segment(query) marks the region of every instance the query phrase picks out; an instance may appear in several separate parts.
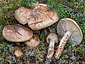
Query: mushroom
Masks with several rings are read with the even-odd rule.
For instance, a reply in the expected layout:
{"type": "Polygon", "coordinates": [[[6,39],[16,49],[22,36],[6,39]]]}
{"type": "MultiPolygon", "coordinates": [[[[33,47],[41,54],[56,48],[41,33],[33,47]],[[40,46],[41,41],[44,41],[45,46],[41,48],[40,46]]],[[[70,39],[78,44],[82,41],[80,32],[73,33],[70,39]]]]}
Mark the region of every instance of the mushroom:
{"type": "Polygon", "coordinates": [[[16,10],[14,15],[15,17],[19,22],[20,23],[24,25],[27,24],[29,16],[30,16],[30,13],[32,9],[23,7],[20,7],[20,8],[16,10]]]}
{"type": "Polygon", "coordinates": [[[59,18],[56,12],[55,11],[48,8],[47,5],[43,4],[35,4],[33,5],[34,7],[32,11],[31,10],[30,17],[28,22],[28,26],[33,30],[37,30],[42,29],[53,24],[58,21],[59,18]]]}
{"type": "Polygon", "coordinates": [[[56,12],[55,11],[48,8],[47,5],[43,4],[33,4],[33,8],[29,9],[30,8],[21,7],[17,10],[15,12],[15,16],[14,14],[15,17],[19,22],[20,23],[24,25],[24,24],[28,23],[28,26],[33,30],[37,30],[42,29],[53,24],[58,21],[59,18],[56,12]]]}
{"type": "Polygon", "coordinates": [[[52,33],[48,34],[48,35],[46,39],[47,43],[49,43],[49,45],[47,57],[49,59],[51,59],[54,53],[54,44],[57,43],[58,43],[58,38],[57,34],[53,33],[52,33]]]}
{"type": "Polygon", "coordinates": [[[14,42],[23,42],[28,40],[32,38],[33,34],[33,32],[28,28],[19,24],[16,24],[12,25],[6,25],[4,28],[2,33],[4,38],[9,41],[14,42]]]}
{"type": "Polygon", "coordinates": [[[40,40],[38,36],[34,34],[32,38],[24,43],[31,48],[34,48],[38,46],[40,42],[40,40]]]}
{"type": "Polygon", "coordinates": [[[23,53],[22,49],[16,46],[15,48],[14,46],[14,51],[15,49],[14,54],[17,58],[20,58],[23,54],[23,53]]]}
{"type": "Polygon", "coordinates": [[[65,19],[61,19],[58,24],[57,27],[57,31],[58,35],[62,37],[62,40],[61,38],[57,51],[56,49],[55,58],[58,59],[59,59],[61,55],[65,45],[68,39],[70,43],[71,41],[72,45],[72,46],[79,45],[82,40],[83,37],[82,32],[80,28],[77,23],[73,20],[68,18],[63,18],[65,19]]]}

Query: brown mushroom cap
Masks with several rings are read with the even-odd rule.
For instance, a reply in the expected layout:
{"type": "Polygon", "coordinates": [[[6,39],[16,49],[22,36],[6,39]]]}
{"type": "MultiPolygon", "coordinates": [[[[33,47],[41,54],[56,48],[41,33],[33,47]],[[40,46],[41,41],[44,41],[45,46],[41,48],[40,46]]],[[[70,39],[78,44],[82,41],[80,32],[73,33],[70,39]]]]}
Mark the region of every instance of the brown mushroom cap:
{"type": "Polygon", "coordinates": [[[23,53],[22,49],[16,46],[15,48],[14,46],[15,53],[14,51],[14,55],[18,58],[20,58],[23,54],[23,53]]]}
{"type": "Polygon", "coordinates": [[[38,46],[40,42],[40,40],[38,36],[34,34],[32,38],[28,41],[25,42],[25,44],[31,48],[34,48],[38,46]]]}
{"type": "Polygon", "coordinates": [[[14,15],[16,19],[17,19],[19,23],[23,24],[23,25],[27,23],[28,21],[29,16],[32,9],[27,8],[23,7],[21,7],[15,11],[15,15],[14,15]]]}
{"type": "Polygon", "coordinates": [[[28,22],[28,26],[33,30],[38,30],[44,28],[53,24],[58,21],[59,18],[57,14],[54,10],[49,9],[48,7],[43,4],[35,4],[35,6],[32,11],[31,10],[30,17],[28,22]]]}
{"type": "Polygon", "coordinates": [[[50,43],[50,40],[54,40],[56,42],[54,43],[58,43],[58,38],[57,34],[53,33],[49,33],[46,39],[47,43],[50,43]]]}
{"type": "Polygon", "coordinates": [[[9,41],[14,42],[23,42],[28,40],[32,38],[33,34],[33,32],[28,28],[19,24],[14,24],[16,25],[8,25],[4,27],[3,32],[4,33],[2,33],[4,38],[9,41]]]}
{"type": "Polygon", "coordinates": [[[62,38],[66,32],[67,31],[69,31],[71,34],[69,41],[70,42],[72,43],[72,46],[79,45],[82,40],[83,37],[82,32],[80,28],[77,23],[73,20],[68,18],[63,18],[65,19],[61,19],[58,24],[57,27],[57,32],[62,38]]]}

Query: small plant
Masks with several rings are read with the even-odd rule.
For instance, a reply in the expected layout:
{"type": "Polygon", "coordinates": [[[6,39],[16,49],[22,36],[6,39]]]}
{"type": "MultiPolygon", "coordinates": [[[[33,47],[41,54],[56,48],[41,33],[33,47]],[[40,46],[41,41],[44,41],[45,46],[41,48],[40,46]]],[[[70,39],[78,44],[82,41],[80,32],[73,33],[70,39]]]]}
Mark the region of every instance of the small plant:
{"type": "Polygon", "coordinates": [[[65,60],[66,59],[64,55],[63,57],[60,58],[63,60],[65,60]]]}
{"type": "Polygon", "coordinates": [[[73,43],[71,43],[67,41],[65,48],[69,47],[68,48],[73,45],[71,44],[73,43]]]}
{"type": "Polygon", "coordinates": [[[0,48],[5,50],[6,49],[7,43],[6,42],[2,42],[1,44],[0,42],[0,48]]]}
{"type": "Polygon", "coordinates": [[[83,54],[85,54],[84,47],[81,45],[77,47],[73,47],[74,51],[77,52],[78,51],[80,55],[83,54]]]}
{"type": "Polygon", "coordinates": [[[40,34],[40,39],[43,39],[41,40],[45,39],[45,38],[44,34],[40,34]]]}
{"type": "Polygon", "coordinates": [[[0,59],[0,64],[4,63],[5,61],[6,60],[0,59]]]}
{"type": "Polygon", "coordinates": [[[80,57],[81,61],[83,58],[84,57],[80,57]]]}
{"type": "Polygon", "coordinates": [[[37,50],[35,50],[35,54],[38,55],[39,54],[37,50]]]}
{"type": "Polygon", "coordinates": [[[45,44],[44,43],[40,46],[43,48],[45,48],[45,44]]]}

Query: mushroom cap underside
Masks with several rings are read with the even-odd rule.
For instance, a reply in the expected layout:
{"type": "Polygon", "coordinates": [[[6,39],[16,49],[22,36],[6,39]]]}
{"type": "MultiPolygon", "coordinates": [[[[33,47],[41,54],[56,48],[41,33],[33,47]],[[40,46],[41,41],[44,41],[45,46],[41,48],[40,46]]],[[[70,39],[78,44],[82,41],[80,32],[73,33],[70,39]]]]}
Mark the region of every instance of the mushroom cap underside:
{"type": "Polygon", "coordinates": [[[72,43],[72,46],[79,45],[82,40],[83,36],[82,32],[80,28],[77,23],[73,20],[68,18],[63,18],[65,19],[61,19],[58,24],[57,27],[57,32],[61,38],[62,37],[63,37],[66,32],[69,31],[70,31],[71,35],[69,41],[70,42],[72,43]]]}

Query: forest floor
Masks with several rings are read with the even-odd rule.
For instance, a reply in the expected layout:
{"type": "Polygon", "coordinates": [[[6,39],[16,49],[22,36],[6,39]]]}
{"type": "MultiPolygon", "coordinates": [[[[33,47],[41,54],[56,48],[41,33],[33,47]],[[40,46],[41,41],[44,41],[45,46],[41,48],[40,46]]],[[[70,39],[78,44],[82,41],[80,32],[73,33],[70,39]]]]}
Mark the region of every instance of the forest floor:
{"type": "MultiPolygon", "coordinates": [[[[1,0],[0,3],[0,64],[85,64],[85,1],[83,0],[67,0],[69,1],[63,0],[38,0],[40,1],[36,0],[1,0]],[[36,2],[41,3],[47,4],[48,7],[55,10],[57,12],[60,19],[59,20],[63,18],[70,18],[76,21],[77,23],[80,27],[83,33],[83,39],[80,45],[73,47],[72,48],[72,44],[69,42],[67,42],[63,51],[62,55],[59,60],[56,60],[54,57],[54,55],[51,60],[46,59],[48,47],[49,44],[46,41],[46,36],[51,32],[53,32],[57,34],[57,24],[58,22],[48,27],[38,31],[33,31],[33,33],[38,35],[41,41],[38,47],[33,49],[31,49],[22,43],[19,45],[14,44],[16,43],[6,41],[3,37],[2,35],[2,31],[5,25],[6,26],[7,24],[18,23],[18,22],[14,17],[14,11],[17,9],[22,6],[27,7],[31,7],[32,3],[38,3],[36,2]],[[21,58],[16,58],[14,54],[14,47],[17,46],[18,46],[23,50],[24,54],[21,58]]],[[[55,44],[55,52],[58,47],[58,44],[55,44]]]]}

